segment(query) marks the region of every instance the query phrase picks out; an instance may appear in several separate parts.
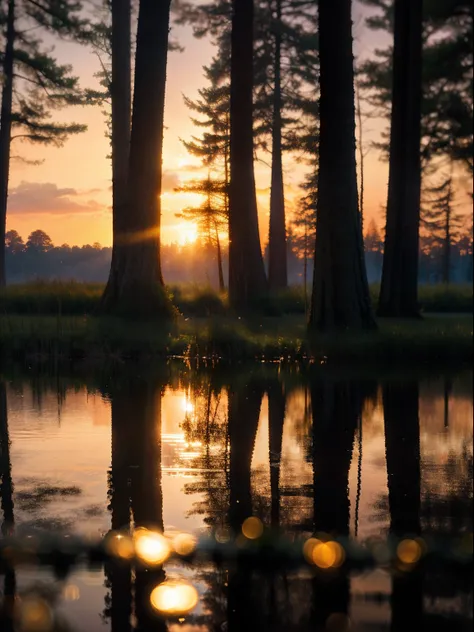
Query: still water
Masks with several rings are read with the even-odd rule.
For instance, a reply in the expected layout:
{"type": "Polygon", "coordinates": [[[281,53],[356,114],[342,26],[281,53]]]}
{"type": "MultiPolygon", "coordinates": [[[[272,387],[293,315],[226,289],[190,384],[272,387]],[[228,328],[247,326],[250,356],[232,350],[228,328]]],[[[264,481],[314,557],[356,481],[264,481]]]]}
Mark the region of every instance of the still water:
{"type": "MultiPolygon", "coordinates": [[[[0,386],[2,497],[3,520],[18,536],[52,531],[97,536],[132,523],[170,532],[178,530],[200,535],[240,524],[251,514],[292,538],[308,537],[317,531],[350,536],[360,541],[393,533],[453,536],[472,533],[473,397],[471,372],[454,375],[392,375],[384,379],[354,378],[269,366],[233,371],[216,368],[193,369],[179,362],[157,371],[84,380],[39,376],[3,377],[0,386]]],[[[78,570],[60,582],[47,570],[17,569],[13,588],[20,597],[32,588],[48,589],[55,604],[57,629],[81,632],[130,632],[134,630],[168,632],[311,632],[321,630],[399,631],[407,629],[464,630],[472,628],[472,588],[443,575],[402,581],[382,569],[325,584],[316,582],[308,571],[250,573],[237,579],[225,569],[207,565],[194,568],[166,563],[159,577],[188,579],[199,590],[199,605],[183,619],[154,620],[142,601],[155,577],[140,577],[139,573],[78,570]]]]}

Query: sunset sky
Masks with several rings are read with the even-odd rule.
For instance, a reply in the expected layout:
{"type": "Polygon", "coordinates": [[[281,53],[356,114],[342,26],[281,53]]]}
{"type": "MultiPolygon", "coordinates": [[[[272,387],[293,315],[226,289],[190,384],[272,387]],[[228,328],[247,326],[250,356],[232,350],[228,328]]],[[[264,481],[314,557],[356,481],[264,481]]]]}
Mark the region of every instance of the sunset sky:
{"type": "MultiPolygon", "coordinates": [[[[103,245],[111,245],[111,167],[108,158],[109,144],[105,134],[105,119],[100,107],[79,108],[75,107],[55,114],[60,121],[73,121],[88,124],[88,132],[72,138],[61,148],[31,146],[16,139],[12,142],[12,155],[45,162],[35,166],[13,159],[11,169],[7,229],[16,229],[25,239],[32,230],[40,228],[46,231],[57,245],[64,243],[72,245],[99,242],[103,245]]],[[[171,53],[169,58],[165,115],[164,165],[162,236],[165,242],[179,242],[192,241],[197,233],[195,227],[176,218],[174,214],[194,201],[189,194],[177,194],[172,190],[181,183],[207,173],[198,171],[199,161],[189,156],[179,139],[188,139],[196,131],[190,120],[182,95],[194,98],[204,81],[201,67],[209,62],[214,52],[212,44],[208,41],[194,39],[190,27],[173,28],[173,36],[186,49],[181,53],[171,53]]],[[[367,219],[373,217],[382,225],[381,207],[386,199],[387,167],[375,150],[371,150],[366,157],[366,189],[365,206],[367,219]]],[[[58,42],[55,51],[59,62],[72,64],[84,87],[98,87],[94,75],[99,69],[99,63],[92,51],[74,44],[58,42]]],[[[269,168],[259,161],[255,166],[262,243],[266,243],[268,231],[269,168]]],[[[381,36],[363,28],[360,8],[355,7],[355,56],[368,56],[381,42],[381,36]]],[[[303,169],[287,155],[285,162],[286,196],[288,215],[299,196],[298,183],[302,180],[303,169]]],[[[371,119],[366,125],[364,143],[368,146],[386,126],[385,121],[371,119]]]]}

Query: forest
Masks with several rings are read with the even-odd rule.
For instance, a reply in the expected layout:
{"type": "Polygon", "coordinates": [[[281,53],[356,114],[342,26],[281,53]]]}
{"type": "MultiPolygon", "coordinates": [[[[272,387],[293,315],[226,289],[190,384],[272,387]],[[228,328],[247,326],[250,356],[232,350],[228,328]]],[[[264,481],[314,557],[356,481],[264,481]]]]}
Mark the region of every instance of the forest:
{"type": "MultiPolygon", "coordinates": [[[[6,283],[14,284],[38,281],[73,280],[83,282],[105,283],[109,272],[112,253],[112,249],[96,243],[83,246],[54,245],[48,234],[38,228],[25,240],[14,230],[6,232],[6,283]]],[[[215,290],[219,290],[219,264],[215,247],[203,238],[186,244],[164,243],[161,247],[161,257],[164,277],[168,284],[192,284],[215,290]]],[[[446,275],[446,250],[442,241],[433,236],[422,238],[419,256],[419,283],[425,285],[450,284],[455,289],[458,284],[472,284],[473,265],[472,246],[469,235],[464,235],[451,245],[449,256],[449,271],[446,275]]],[[[308,286],[312,278],[313,268],[312,258],[305,261],[305,254],[300,243],[289,234],[287,238],[287,275],[289,287],[303,287],[305,280],[308,286]]],[[[374,222],[369,228],[364,239],[366,269],[369,283],[380,283],[383,259],[383,240],[374,222]]],[[[228,253],[224,248],[221,261],[224,279],[228,274],[228,253]]],[[[268,274],[268,245],[264,252],[264,263],[268,274]]]]}
{"type": "Polygon", "coordinates": [[[472,279],[472,216],[458,209],[472,194],[469,182],[472,171],[472,6],[463,0],[370,0],[326,2],[283,0],[216,0],[210,2],[105,0],[96,4],[69,0],[9,0],[2,5],[2,100],[0,124],[1,284],[53,279],[105,282],[104,292],[96,315],[165,322],[177,317],[166,285],[184,282],[216,287],[237,315],[255,312],[261,299],[300,284],[307,294],[309,331],[376,330],[378,317],[413,318],[420,316],[419,285],[469,283],[472,279]],[[84,124],[56,122],[55,112],[79,105],[103,109],[110,141],[113,247],[55,245],[45,231],[35,229],[25,240],[15,229],[6,230],[13,142],[17,137],[30,144],[61,146],[70,137],[84,132],[84,124]],[[161,237],[167,61],[170,51],[182,50],[173,28],[189,26],[195,38],[210,38],[216,54],[203,69],[205,83],[195,99],[183,96],[198,135],[182,140],[184,148],[207,170],[207,177],[183,181],[174,189],[202,202],[184,208],[175,216],[196,226],[198,238],[193,244],[164,244],[161,237]],[[41,31],[58,40],[74,41],[97,55],[101,64],[98,90],[80,85],[70,66],[61,64],[34,34],[41,31]],[[389,174],[382,230],[373,218],[367,219],[364,163],[368,152],[376,149],[388,163],[389,174]],[[365,32],[382,33],[387,43],[368,57],[354,58],[354,4],[365,9],[365,32]],[[263,155],[270,170],[268,238],[262,238],[254,170],[263,155]],[[285,160],[289,156],[305,168],[296,204],[288,205],[285,160]],[[372,117],[386,118],[387,129],[378,142],[363,139],[372,117]],[[378,300],[370,300],[369,283],[380,283],[378,300]]]}
{"type": "Polygon", "coordinates": [[[0,632],[405,632],[415,630],[462,632],[472,628],[473,318],[473,3],[467,0],[0,0],[0,632]]]}

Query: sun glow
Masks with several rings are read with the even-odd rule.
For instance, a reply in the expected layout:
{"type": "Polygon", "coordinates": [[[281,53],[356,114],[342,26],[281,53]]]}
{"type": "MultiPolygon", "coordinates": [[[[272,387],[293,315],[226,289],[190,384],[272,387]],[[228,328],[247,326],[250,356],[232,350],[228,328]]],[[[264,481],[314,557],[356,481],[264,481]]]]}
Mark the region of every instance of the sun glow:
{"type": "Polygon", "coordinates": [[[180,245],[192,244],[197,241],[198,235],[198,231],[196,225],[190,222],[181,222],[176,228],[178,238],[177,240],[180,245]]]}

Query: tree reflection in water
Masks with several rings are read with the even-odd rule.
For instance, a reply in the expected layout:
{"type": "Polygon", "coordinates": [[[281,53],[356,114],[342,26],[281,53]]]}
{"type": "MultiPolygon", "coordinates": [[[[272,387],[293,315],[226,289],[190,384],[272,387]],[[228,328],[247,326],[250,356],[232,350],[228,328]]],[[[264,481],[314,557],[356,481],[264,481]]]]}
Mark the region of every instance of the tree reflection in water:
{"type": "MultiPolygon", "coordinates": [[[[164,379],[151,377],[144,379],[136,379],[119,384],[111,391],[112,427],[112,464],[109,478],[110,486],[109,491],[112,529],[130,530],[132,522],[134,528],[144,527],[163,533],[163,501],[161,477],[161,403],[164,385],[164,379]]],[[[107,611],[111,621],[111,632],[131,632],[132,605],[136,623],[135,632],[159,632],[167,630],[166,623],[158,618],[150,603],[150,595],[153,588],[165,579],[165,572],[161,566],[156,569],[147,569],[135,566],[132,580],[132,568],[125,563],[111,566],[107,569],[108,578],[111,591],[109,607],[107,611]]]]}
{"type": "MultiPolygon", "coordinates": [[[[370,522],[364,512],[383,514],[375,527],[382,534],[389,514],[389,530],[396,535],[452,535],[472,531],[472,447],[468,436],[461,448],[451,442],[447,446],[445,459],[425,454],[420,443],[419,381],[390,379],[381,384],[383,414],[377,422],[376,408],[367,405],[379,387],[375,383],[329,376],[318,371],[297,372],[264,366],[249,371],[216,369],[184,370],[170,384],[186,392],[194,404],[180,424],[186,440],[195,447],[186,464],[194,474],[184,482],[185,492],[196,499],[193,509],[209,532],[225,539],[227,528],[239,535],[245,519],[253,515],[290,537],[307,537],[323,531],[333,536],[347,536],[356,511],[349,498],[361,500],[354,490],[357,474],[362,476],[361,522],[370,522]],[[387,470],[387,493],[368,504],[364,491],[366,459],[383,457],[387,470]],[[354,442],[364,409],[364,465],[354,461],[354,442]],[[293,400],[298,395],[299,411],[292,413],[293,400]],[[295,454],[288,456],[288,436],[295,454]]],[[[165,578],[165,570],[109,565],[106,570],[108,593],[104,612],[112,632],[300,632],[316,632],[331,629],[341,632],[355,610],[354,580],[337,574],[274,570],[265,573],[242,566],[215,566],[208,562],[184,571],[203,592],[199,609],[185,617],[184,628],[177,619],[158,618],[149,607],[151,589],[165,578]]],[[[109,504],[112,530],[140,527],[164,530],[161,454],[161,414],[163,394],[170,381],[165,369],[158,373],[142,372],[142,377],[114,379],[103,392],[110,398],[112,413],[112,460],[109,476],[109,504]]],[[[390,626],[381,629],[404,632],[403,628],[461,630],[463,624],[432,613],[435,607],[456,607],[466,623],[472,616],[471,585],[459,586],[452,578],[401,571],[393,576],[391,587],[383,596],[390,600],[390,626]]],[[[13,525],[13,502],[5,385],[0,383],[1,494],[4,529],[13,525]]],[[[455,415],[445,424],[450,403],[456,396],[456,377],[448,385],[439,382],[441,440],[453,434],[455,415]]],[[[15,594],[14,575],[5,576],[5,593],[15,594]]],[[[363,620],[355,620],[356,629],[367,630],[363,620]]],[[[63,406],[67,406],[67,390],[62,387],[63,406]]],[[[165,565],[167,576],[176,570],[165,565]]]]}
{"type": "MultiPolygon", "coordinates": [[[[401,381],[384,384],[383,391],[384,421],[390,518],[390,532],[401,537],[408,535],[415,537],[421,535],[421,491],[419,405],[419,392],[418,383],[411,381],[401,381]]],[[[401,632],[408,628],[421,630],[423,625],[423,577],[417,570],[406,571],[401,570],[393,574],[391,602],[392,614],[391,632],[401,632]]]]}

